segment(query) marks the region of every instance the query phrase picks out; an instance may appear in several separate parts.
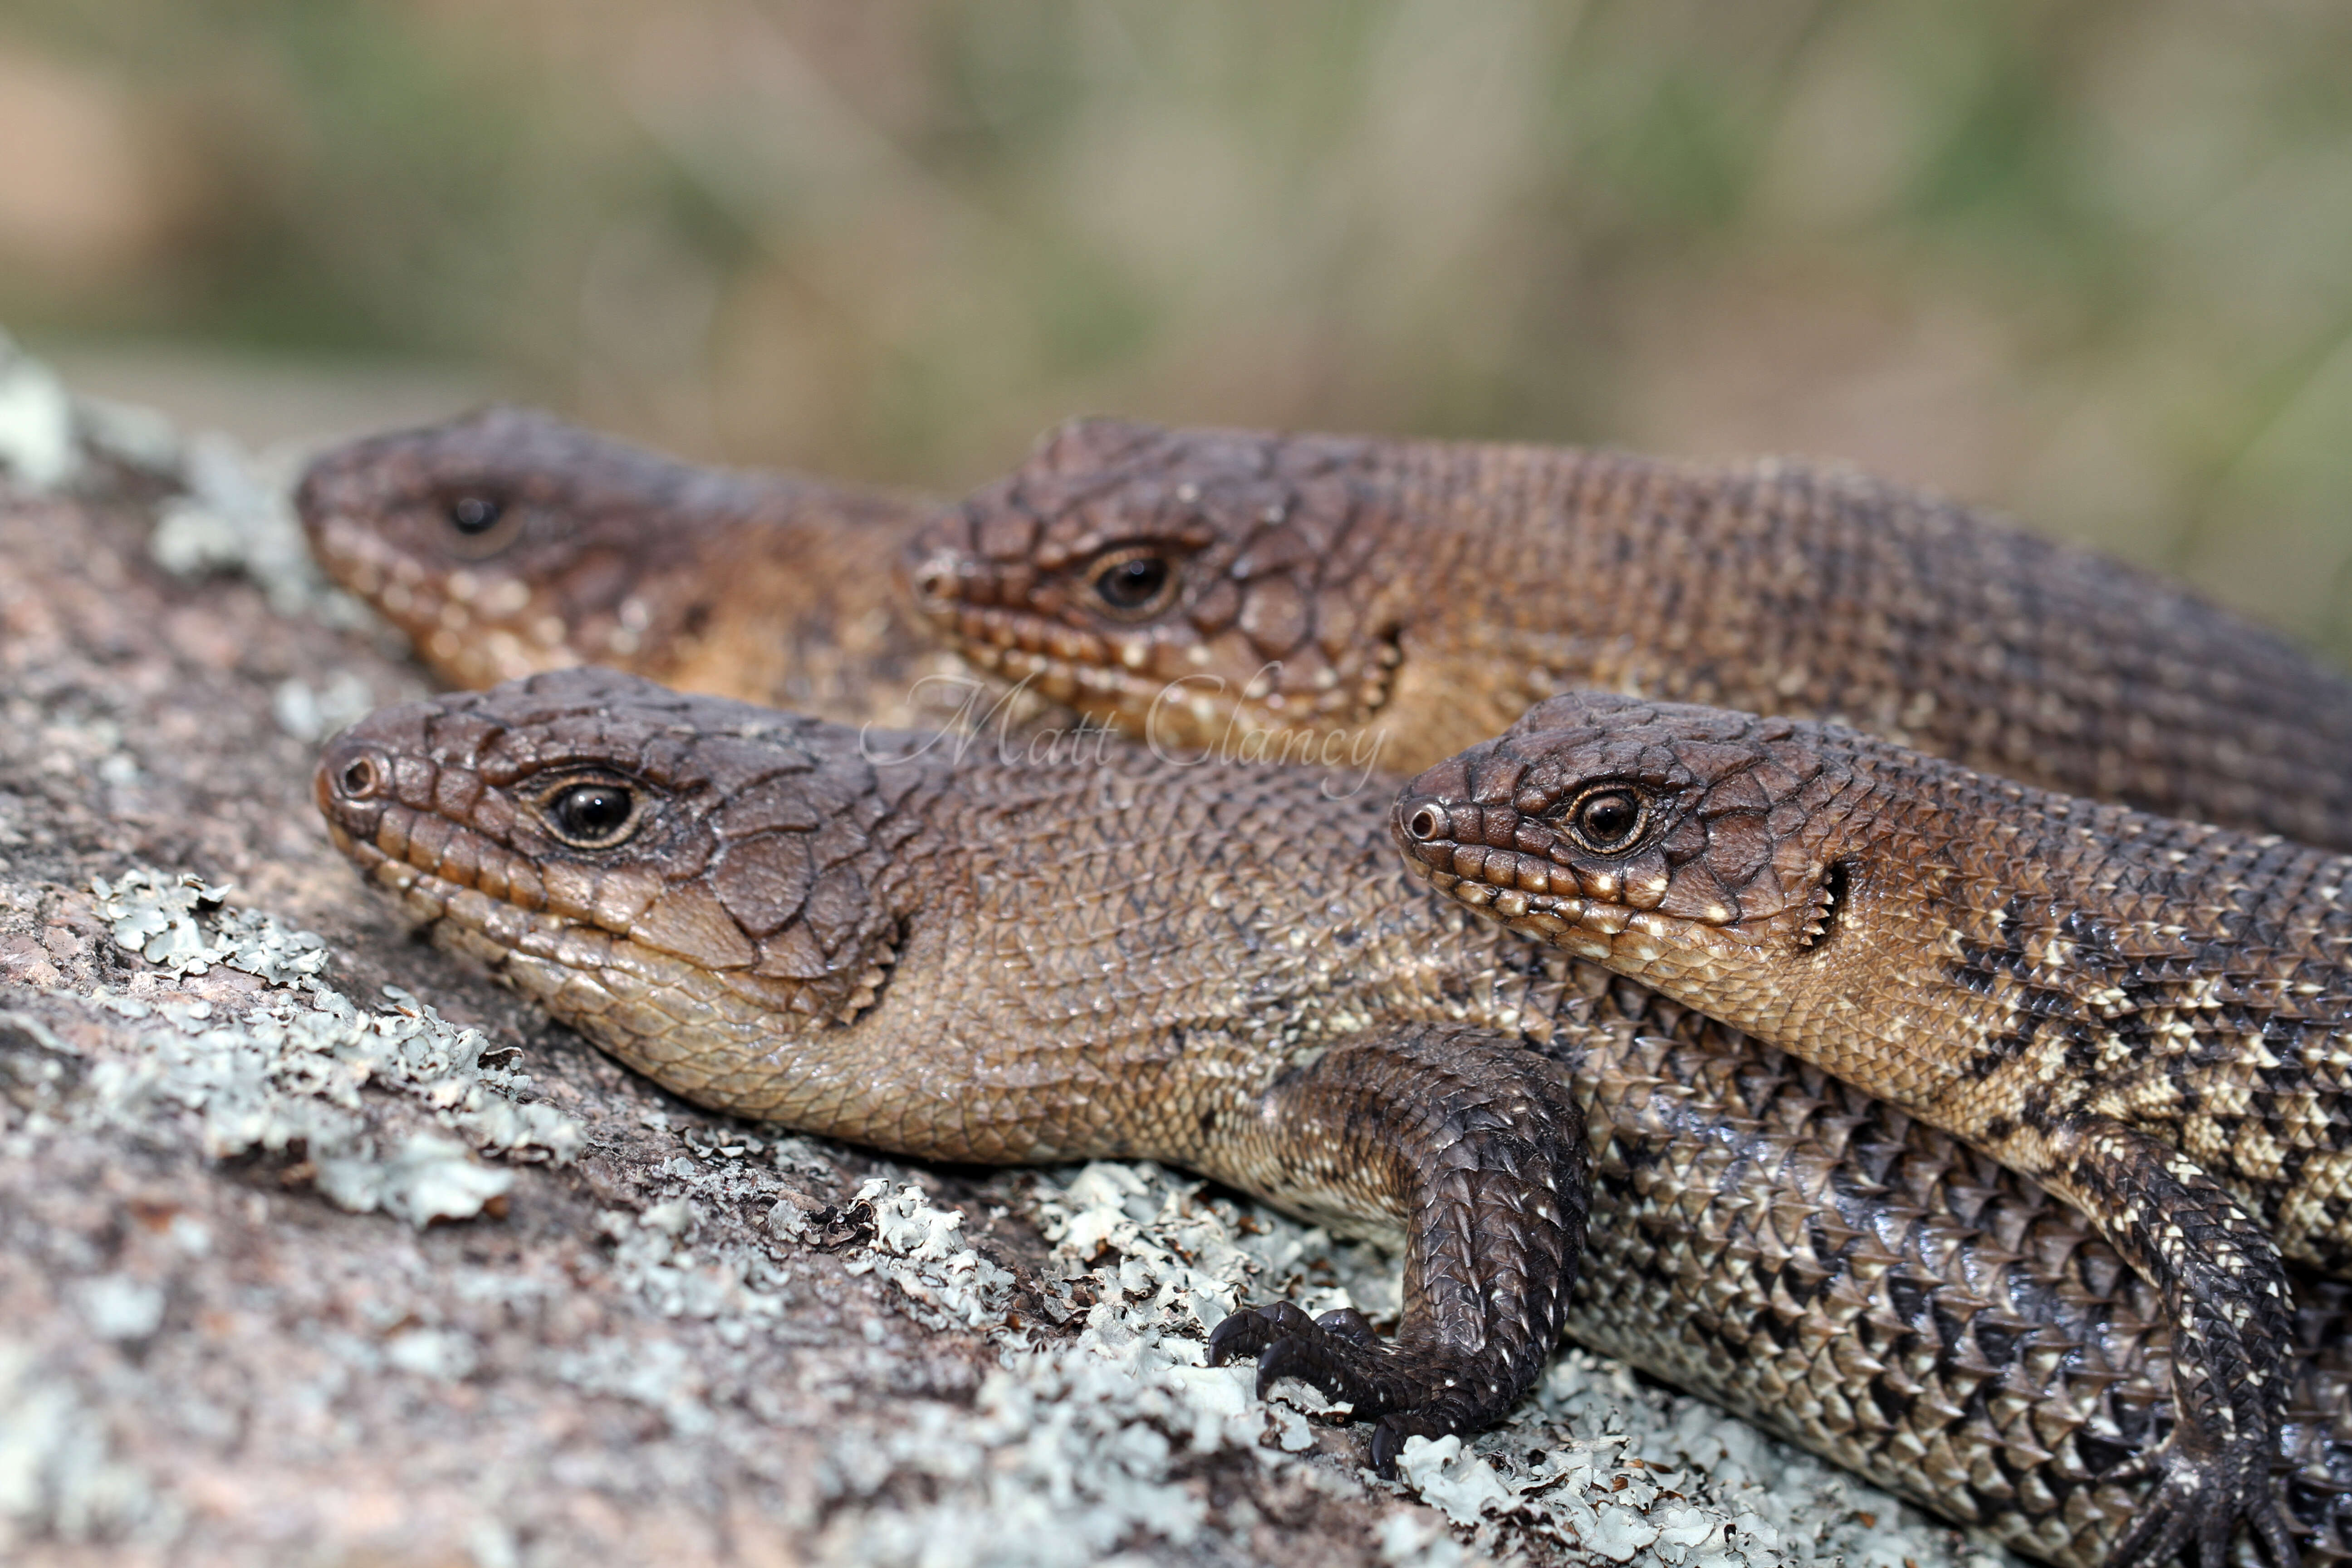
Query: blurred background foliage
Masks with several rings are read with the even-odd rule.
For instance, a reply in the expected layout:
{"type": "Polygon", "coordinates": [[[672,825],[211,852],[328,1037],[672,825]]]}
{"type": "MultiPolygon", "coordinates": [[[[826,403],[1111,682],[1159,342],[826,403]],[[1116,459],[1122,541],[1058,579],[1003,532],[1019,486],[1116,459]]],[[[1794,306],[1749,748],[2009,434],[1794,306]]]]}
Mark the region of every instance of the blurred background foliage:
{"type": "Polygon", "coordinates": [[[1696,457],[1782,450],[1838,458],[2011,510],[2037,527],[2166,566],[2342,657],[2352,651],[2352,9],[2321,0],[0,0],[0,318],[85,383],[177,387],[183,415],[308,436],[499,395],[530,399],[694,455],[960,489],[1013,461],[1035,431],[1068,414],[1613,443],[1696,457]]]}

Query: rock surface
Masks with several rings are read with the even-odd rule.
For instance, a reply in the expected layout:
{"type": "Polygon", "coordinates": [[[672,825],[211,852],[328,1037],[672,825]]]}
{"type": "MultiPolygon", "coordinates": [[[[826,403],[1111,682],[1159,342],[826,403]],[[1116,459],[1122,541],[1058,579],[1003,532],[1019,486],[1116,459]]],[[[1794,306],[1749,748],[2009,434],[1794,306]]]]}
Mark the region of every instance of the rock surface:
{"type": "Polygon", "coordinates": [[[1139,1165],[1004,1173],[916,1167],[700,1112],[635,1078],[410,933],[329,847],[307,792],[317,739],[370,705],[422,693],[424,678],[289,551],[277,493],[217,447],[179,448],[166,431],[1,384],[0,566],[0,1556],[13,1563],[1546,1563],[1937,1564],[1999,1561],[1950,1531],[1614,1363],[1568,1349],[1517,1421],[1474,1442],[1414,1443],[1397,1485],[1360,1469],[1357,1436],[1201,1361],[1204,1328],[1241,1298],[1393,1306],[1393,1265],[1170,1173],[1139,1165]]]}

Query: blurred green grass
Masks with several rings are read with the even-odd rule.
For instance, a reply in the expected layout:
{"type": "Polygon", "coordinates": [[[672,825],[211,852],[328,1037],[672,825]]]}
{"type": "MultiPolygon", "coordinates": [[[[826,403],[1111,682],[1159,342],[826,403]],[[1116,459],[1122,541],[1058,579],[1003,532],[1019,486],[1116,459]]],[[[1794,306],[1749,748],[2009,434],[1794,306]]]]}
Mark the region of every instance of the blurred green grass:
{"type": "Polygon", "coordinates": [[[999,3],[519,0],[0,0],[0,119],[10,63],[115,115],[127,207],[113,245],[60,243],[0,174],[0,316],[40,344],[158,340],[359,361],[425,358],[479,368],[497,385],[693,453],[947,486],[977,482],[1067,413],[1604,442],[1701,456],[1780,449],[1843,458],[2013,510],[2036,526],[2164,565],[2342,657],[2352,652],[2352,15],[2323,3],[999,3]]]}

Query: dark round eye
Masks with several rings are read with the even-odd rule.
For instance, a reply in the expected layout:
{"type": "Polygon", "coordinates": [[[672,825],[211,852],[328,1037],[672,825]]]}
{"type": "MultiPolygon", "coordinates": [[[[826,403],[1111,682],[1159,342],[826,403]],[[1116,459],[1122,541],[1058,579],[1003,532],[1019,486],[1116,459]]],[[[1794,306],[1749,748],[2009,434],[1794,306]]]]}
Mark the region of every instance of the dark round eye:
{"type": "Polygon", "coordinates": [[[1574,835],[1590,849],[1604,854],[1626,848],[1638,836],[1645,823],[1645,804],[1641,795],[1623,786],[1594,790],[1577,803],[1570,818],[1574,835]]]}
{"type": "Polygon", "coordinates": [[[1172,566],[1163,555],[1149,552],[1124,552],[1108,558],[1096,567],[1090,582],[1095,595],[1108,608],[1125,616],[1155,611],[1164,604],[1173,580],[1172,566]]]}
{"type": "Polygon", "coordinates": [[[604,781],[575,784],[559,791],[546,802],[544,810],[551,826],[568,844],[583,848],[610,847],[625,839],[633,826],[635,803],[634,792],[624,785],[604,781]]]}
{"type": "Polygon", "coordinates": [[[471,537],[487,532],[499,522],[505,510],[502,502],[482,495],[461,495],[452,500],[447,505],[447,515],[452,525],[462,534],[471,537]]]}

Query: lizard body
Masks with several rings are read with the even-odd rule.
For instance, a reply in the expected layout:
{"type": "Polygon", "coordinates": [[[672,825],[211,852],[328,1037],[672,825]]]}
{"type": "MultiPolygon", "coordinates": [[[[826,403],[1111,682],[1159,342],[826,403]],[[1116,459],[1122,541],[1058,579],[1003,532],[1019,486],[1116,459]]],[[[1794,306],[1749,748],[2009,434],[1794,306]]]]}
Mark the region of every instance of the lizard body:
{"type": "MultiPolygon", "coordinates": [[[[1234,1314],[1212,1348],[1258,1352],[1261,1379],[1295,1372],[1384,1418],[1374,1438],[1490,1421],[1535,1372],[1559,1326],[2018,1546],[2064,1563],[2145,1560],[2148,1500],[2100,1478],[2120,1458],[2178,1478],[2167,1306],[2060,1204],[1895,1110],[1568,956],[1516,939],[1418,889],[1388,847],[1386,804],[1298,769],[1170,764],[1127,747],[1019,761],[856,732],[583,669],[377,713],[329,745],[317,790],[339,844],[450,946],[474,954],[623,1059],[704,1103],[920,1155],[994,1162],[1146,1154],[1205,1173],[1344,1229],[1405,1240],[1406,1312],[1384,1348],[1358,1320],[1311,1323],[1279,1307],[1234,1314]],[[1584,1272],[1568,1292],[1578,1196],[1589,1159],[1592,1194],[1584,1272]],[[1446,1399],[1445,1377],[1487,1380],[1476,1400],[1446,1399]]],[[[2279,1426],[2310,1548],[2332,1552],[2339,1478],[2325,1411],[2279,1426]]],[[[2267,1479],[2221,1489],[2195,1468],[2153,1513],[2228,1524],[2270,1507],[2267,1479]]]]}
{"type": "Polygon", "coordinates": [[[1393,826],[1411,867],[1454,899],[1793,1052],[1983,1148],[2074,1201],[2179,1304],[2186,1331],[2210,1345],[2216,1423],[2261,1435],[2275,1416],[2285,1294],[2280,1255],[2342,1278],[2352,1273],[2352,858],[2033,790],[1839,727],[1596,694],[1570,694],[1538,704],[1507,734],[1424,772],[1397,800],[1393,826]]]}
{"type": "Polygon", "coordinates": [[[932,521],[907,554],[920,606],[968,658],[1044,695],[1163,742],[1279,759],[1340,749],[1408,773],[1497,732],[1553,691],[1586,688],[1842,721],[1982,769],[2054,788],[2352,849],[2352,685],[2284,642],[2147,574],[2033,538],[1961,507],[1850,473],[1775,461],[1715,468],[1569,448],[1174,429],[1089,419],[1054,432],[1016,473],[932,521]]]}
{"type": "MultiPolygon", "coordinates": [[[[1780,707],[1864,708],[1897,735],[1909,724],[1956,750],[2027,751],[2108,787],[2162,800],[2175,794],[2326,826],[2336,811],[2326,779],[2277,805],[2274,777],[2248,782],[2246,756],[2277,724],[2273,710],[2239,699],[2285,668],[2325,699],[2332,682],[2278,645],[2144,579],[1867,482],[1780,469],[1700,474],[1629,459],[1540,451],[1153,432],[1096,424],[1066,430],[1030,468],[935,531],[911,555],[936,617],[950,603],[962,645],[985,656],[990,636],[974,637],[968,563],[942,551],[942,537],[1012,560],[979,630],[992,636],[1013,625],[1029,662],[998,666],[1130,726],[1190,714],[1174,736],[1234,754],[1230,727],[1210,735],[1190,701],[1206,682],[1167,673],[1214,674],[1233,657],[1290,651],[1309,681],[1205,711],[1209,720],[1272,723],[1283,744],[1241,753],[1296,757],[1337,708],[1325,701],[1366,616],[1329,610],[1366,581],[1392,589],[1402,561],[1419,619],[1385,636],[1367,707],[1412,755],[1519,707],[1585,657],[1558,658],[1559,627],[1508,595],[1512,581],[1574,581],[1584,591],[1545,601],[1615,607],[1616,679],[1712,693],[1767,680],[1780,707]],[[1125,641],[1082,633],[1073,586],[1171,531],[1182,546],[1171,566],[1191,633],[1223,632],[1187,642],[1159,622],[1125,641]],[[1089,669],[1160,680],[1149,710],[1086,685],[1089,669]],[[1184,599],[1204,561],[1216,563],[1234,605],[1184,599]],[[1791,679],[1787,626],[1837,633],[1801,650],[1811,682],[1791,679]],[[1623,605],[1684,616],[1648,644],[1623,605]],[[1957,733],[1932,721],[1981,700],[1997,705],[1957,733]],[[1431,532],[1453,535],[1436,560],[1393,547],[1431,532]],[[2157,743],[2146,721],[2106,706],[2139,702],[2168,721],[2157,743]],[[1279,637],[1310,628],[1321,667],[1279,637]],[[1022,627],[1042,604],[1062,617],[1042,636],[1022,627]],[[1089,467],[1106,449],[1123,455],[1108,479],[1089,467]],[[1008,595],[1029,556],[1049,566],[1008,595]],[[1035,516],[989,510],[1008,491],[1035,516]],[[1486,596],[1449,591],[1461,581],[1487,584],[1486,596]],[[1325,705],[1301,721],[1299,692],[1325,705]]],[[[630,453],[623,484],[580,481],[621,447],[565,431],[568,445],[496,444],[499,481],[509,494],[600,494],[603,510],[573,500],[550,511],[607,518],[602,536],[625,561],[668,531],[730,542],[677,581],[707,581],[754,537],[711,530],[711,521],[746,510],[715,478],[630,453]]],[[[384,510],[384,471],[440,500],[425,514],[446,532],[450,450],[410,439],[346,459],[343,471],[374,479],[341,515],[381,547],[404,536],[384,510]]],[[[394,546],[408,582],[434,584],[453,573],[428,529],[394,546]]],[[[595,618],[562,600],[546,617],[568,644],[595,618]]],[[[726,625],[757,625],[763,605],[726,598],[726,625]]],[[[833,710],[864,715],[881,693],[868,684],[833,710]]],[[[656,660],[677,639],[656,628],[638,650],[656,660]]],[[[2241,1469],[2262,1443],[2253,1422],[2237,1444],[2241,1469]]],[[[562,572],[517,561],[523,580],[552,581],[562,572]]],[[[2269,1326],[2273,1360],[2284,1328],[2269,1326]]]]}

